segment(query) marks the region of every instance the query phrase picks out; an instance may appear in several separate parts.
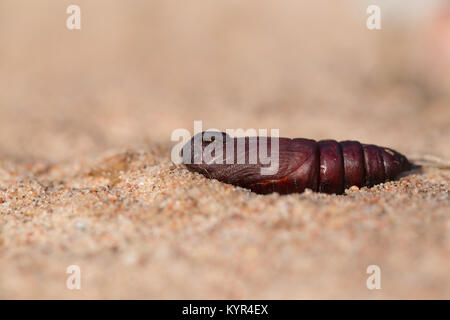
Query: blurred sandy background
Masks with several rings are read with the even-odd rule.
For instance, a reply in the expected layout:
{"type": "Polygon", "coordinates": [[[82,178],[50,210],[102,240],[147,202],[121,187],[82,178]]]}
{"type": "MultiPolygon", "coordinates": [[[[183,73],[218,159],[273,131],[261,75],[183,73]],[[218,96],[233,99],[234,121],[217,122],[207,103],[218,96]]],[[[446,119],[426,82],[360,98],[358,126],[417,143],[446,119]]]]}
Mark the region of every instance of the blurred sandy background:
{"type": "Polygon", "coordinates": [[[262,197],[188,173],[184,168],[170,166],[170,133],[177,128],[193,129],[193,120],[202,120],[205,128],[279,128],[281,136],[348,139],[388,146],[406,154],[430,154],[450,160],[450,3],[442,1],[396,1],[396,6],[387,1],[238,1],[120,1],[0,0],[0,298],[297,298],[450,297],[448,270],[450,260],[448,171],[431,169],[394,185],[391,194],[383,188],[340,197],[304,195],[262,197]],[[384,263],[388,281],[384,290],[375,292],[365,289],[366,265],[384,263]],[[80,292],[65,289],[65,266],[78,263],[89,276],[80,292]],[[382,30],[372,32],[366,28],[367,5],[379,4],[382,10],[382,30]],[[66,7],[72,3],[81,6],[81,30],[66,29],[66,7]]]}

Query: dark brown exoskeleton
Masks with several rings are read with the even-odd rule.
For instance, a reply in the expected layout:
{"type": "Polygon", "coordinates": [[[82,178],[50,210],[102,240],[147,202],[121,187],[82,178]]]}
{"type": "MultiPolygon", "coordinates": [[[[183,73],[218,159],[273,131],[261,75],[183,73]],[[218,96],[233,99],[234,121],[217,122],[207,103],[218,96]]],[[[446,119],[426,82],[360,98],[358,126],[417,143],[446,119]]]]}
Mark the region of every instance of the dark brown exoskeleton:
{"type": "Polygon", "coordinates": [[[411,169],[411,164],[405,156],[391,149],[372,145],[362,144],[356,141],[344,141],[324,140],[317,142],[313,140],[298,138],[294,139],[286,138],[278,138],[278,148],[272,147],[273,141],[269,138],[256,137],[232,138],[224,133],[213,132],[209,133],[204,132],[195,136],[183,148],[183,161],[189,170],[201,173],[207,177],[230,184],[250,189],[254,192],[262,194],[277,192],[281,194],[300,193],[308,188],[314,191],[332,194],[342,194],[346,188],[353,186],[368,187],[393,179],[401,173],[411,169]],[[267,154],[278,159],[277,170],[270,174],[262,174],[261,169],[268,167],[267,161],[263,161],[258,148],[265,143],[267,147],[267,154]],[[219,149],[211,148],[213,142],[218,143],[219,149]]]}

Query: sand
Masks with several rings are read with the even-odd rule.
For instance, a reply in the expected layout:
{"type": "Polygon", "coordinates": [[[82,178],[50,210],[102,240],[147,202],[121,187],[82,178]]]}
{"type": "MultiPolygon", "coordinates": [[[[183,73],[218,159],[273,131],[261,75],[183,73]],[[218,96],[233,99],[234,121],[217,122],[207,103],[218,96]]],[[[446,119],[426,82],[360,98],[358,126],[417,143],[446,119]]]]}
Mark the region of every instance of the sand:
{"type": "Polygon", "coordinates": [[[367,31],[354,5],[324,6],[284,1],[217,4],[202,0],[188,8],[171,1],[135,2],[133,7],[110,1],[80,1],[83,17],[81,31],[70,31],[65,28],[65,3],[49,0],[45,9],[31,1],[2,1],[0,12],[0,88],[0,298],[113,299],[202,299],[403,298],[450,299],[450,170],[428,166],[372,188],[352,188],[341,196],[312,193],[261,196],[190,172],[182,165],[174,165],[170,159],[172,131],[181,127],[193,132],[193,120],[202,120],[205,128],[278,128],[282,136],[295,137],[349,139],[391,147],[407,155],[429,155],[450,160],[450,59],[435,49],[441,39],[426,36],[435,24],[428,21],[400,27],[386,19],[381,33],[367,31]],[[81,267],[81,290],[70,290],[65,286],[71,264],[81,267]],[[369,265],[379,265],[381,272],[381,289],[369,290],[366,285],[369,265]]]}
{"type": "Polygon", "coordinates": [[[320,298],[448,298],[450,285],[448,276],[449,248],[449,174],[438,170],[429,170],[369,189],[349,190],[345,196],[332,196],[309,192],[285,196],[274,195],[262,196],[190,173],[182,166],[172,166],[166,151],[149,146],[149,150],[118,153],[91,166],[84,166],[77,162],[47,167],[39,163],[17,167],[6,165],[2,169],[1,210],[1,298],[234,298],[277,299],[320,298]],[[382,270],[382,289],[371,291],[366,288],[366,267],[377,264],[382,270]],[[68,290],[64,284],[68,276],[65,272],[68,265],[79,265],[82,275],[81,290],[68,290]]]}

